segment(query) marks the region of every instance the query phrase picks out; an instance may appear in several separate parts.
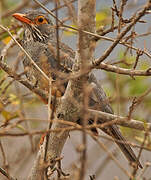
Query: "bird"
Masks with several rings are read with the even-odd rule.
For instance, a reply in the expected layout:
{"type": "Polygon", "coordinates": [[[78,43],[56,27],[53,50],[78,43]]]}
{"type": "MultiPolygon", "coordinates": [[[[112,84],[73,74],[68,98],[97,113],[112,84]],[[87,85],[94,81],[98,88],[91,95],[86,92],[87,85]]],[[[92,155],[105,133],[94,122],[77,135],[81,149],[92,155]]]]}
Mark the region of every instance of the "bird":
{"type": "MultiPolygon", "coordinates": [[[[26,13],[14,13],[12,16],[23,24],[24,32],[23,38],[21,42],[22,46],[31,57],[34,61],[45,74],[53,79],[52,94],[58,97],[63,96],[69,81],[62,77],[62,73],[67,75],[72,72],[72,68],[75,62],[75,53],[72,48],[62,42],[59,42],[59,47],[60,59],[58,63],[57,56],[57,48],[58,48],[56,36],[56,30],[52,21],[48,14],[49,13],[42,12],[38,10],[33,10],[26,13]]],[[[93,85],[93,92],[89,96],[89,107],[93,109],[101,111],[112,114],[114,113],[106,95],[103,89],[100,84],[97,80],[93,73],[90,72],[88,82],[93,85]]],[[[135,164],[137,167],[142,168],[142,166],[131,147],[123,136],[118,126],[114,124],[110,125],[100,129],[108,135],[112,137],[130,163],[131,164],[135,164]]],[[[43,76],[34,66],[25,54],[23,61],[24,68],[29,68],[26,75],[29,80],[33,83],[40,88],[44,90],[48,90],[48,81],[43,76]]],[[[99,118],[97,120],[97,124],[101,124],[105,122],[103,119],[99,118]]],[[[93,125],[94,120],[89,118],[88,123],[93,125]]],[[[94,133],[98,133],[97,132],[96,128],[91,129],[94,133]]],[[[77,119],[77,123],[81,124],[81,119],[77,119]]]]}

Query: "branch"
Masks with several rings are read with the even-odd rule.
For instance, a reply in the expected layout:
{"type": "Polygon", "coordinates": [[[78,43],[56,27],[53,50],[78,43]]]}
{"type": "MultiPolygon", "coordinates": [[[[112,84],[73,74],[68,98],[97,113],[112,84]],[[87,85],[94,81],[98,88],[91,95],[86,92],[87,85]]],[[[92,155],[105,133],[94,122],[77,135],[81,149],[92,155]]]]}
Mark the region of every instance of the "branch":
{"type": "MultiPolygon", "coordinates": [[[[94,0],[79,0],[78,3],[78,30],[79,28],[78,35],[78,43],[77,62],[77,66],[80,66],[79,70],[80,68],[83,72],[86,69],[89,62],[92,62],[93,56],[95,49],[95,43],[92,39],[91,35],[83,33],[82,31],[88,31],[93,33],[97,30],[95,29],[96,25],[95,19],[96,13],[96,1],[94,0]]],[[[87,156],[86,151],[87,153],[87,138],[86,131],[87,119],[87,115],[85,112],[88,102],[88,96],[87,87],[89,86],[88,81],[88,76],[86,73],[85,76],[80,78],[80,81],[77,81],[77,87],[81,87],[82,91],[83,92],[79,92],[79,96],[78,99],[82,101],[82,107],[84,108],[83,113],[83,117],[81,121],[83,121],[81,123],[83,127],[82,136],[82,142],[83,148],[81,152],[81,166],[79,175],[78,180],[83,180],[85,176],[86,166],[87,156]],[[80,95],[83,98],[79,99],[80,95]]],[[[77,92],[76,88],[74,91],[77,92]]],[[[74,83],[73,80],[72,83],[74,83]]]]}
{"type": "MultiPolygon", "coordinates": [[[[102,69],[110,72],[114,72],[118,74],[122,74],[132,76],[151,76],[151,72],[150,69],[145,70],[141,70],[127,69],[118,67],[113,65],[107,64],[103,62],[102,62],[95,68],[100,69],[102,69]]],[[[95,66],[92,65],[92,66],[89,67],[93,69],[93,67],[95,66]]]]}
{"type": "Polygon", "coordinates": [[[7,64],[3,63],[1,58],[0,60],[0,66],[9,76],[13,78],[20,83],[36,94],[42,99],[45,103],[48,102],[48,93],[45,92],[47,91],[44,91],[36,87],[32,84],[26,79],[24,79],[18,74],[9,67],[8,68],[7,64]]]}
{"type": "MultiPolygon", "coordinates": [[[[128,117],[124,117],[111,114],[100,111],[92,110],[93,109],[88,109],[87,113],[89,114],[89,117],[93,118],[97,116],[97,117],[101,117],[104,121],[104,123],[102,124],[94,124],[85,126],[86,130],[90,130],[93,128],[103,128],[110,125],[116,124],[122,126],[131,128],[142,131],[146,131],[146,129],[149,131],[151,131],[151,123],[146,123],[133,119],[128,119],[128,117]]],[[[78,130],[82,131],[82,129],[83,127],[74,122],[61,120],[55,119],[57,120],[53,120],[56,123],[66,126],[67,127],[63,129],[58,127],[57,129],[45,130],[36,131],[20,133],[12,133],[7,131],[10,129],[10,128],[8,130],[7,128],[0,131],[0,136],[25,136],[30,134],[31,135],[43,134],[45,133],[54,132],[58,133],[62,131],[73,131],[78,130]]],[[[26,121],[40,121],[47,122],[47,120],[27,119],[21,119],[23,120],[19,120],[19,122],[26,121]]],[[[16,123],[13,123],[11,127],[12,128],[15,127],[16,127],[16,123]]],[[[52,121],[52,120],[50,121],[51,123],[52,121]]]]}
{"type": "Polygon", "coordinates": [[[134,14],[133,18],[131,19],[133,19],[131,23],[119,34],[118,35],[116,38],[116,39],[112,44],[104,53],[98,60],[94,62],[94,65],[98,66],[96,65],[98,65],[108,57],[113,50],[119,43],[123,37],[128,33],[126,32],[129,32],[132,27],[140,20],[140,18],[144,16],[146,12],[151,6],[151,2],[149,0],[148,2],[143,9],[139,12],[137,16],[134,14]]]}
{"type": "Polygon", "coordinates": [[[10,32],[8,28],[6,28],[2,25],[0,23],[0,28],[7,32],[14,41],[19,47],[23,53],[27,56],[30,61],[33,66],[34,64],[34,66],[46,79],[47,80],[49,81],[49,77],[44,73],[34,61],[31,57],[25,50],[17,40],[16,40],[15,36],[13,36],[11,32],[10,32]]]}
{"type": "Polygon", "coordinates": [[[10,9],[6,11],[2,14],[2,18],[5,18],[9,16],[18,11],[19,11],[27,6],[28,6],[28,5],[30,1],[31,0],[24,0],[20,2],[15,8],[11,9],[10,9]]]}
{"type": "Polygon", "coordinates": [[[136,129],[142,131],[146,131],[146,129],[149,131],[151,131],[151,123],[147,123],[143,122],[145,123],[132,119],[128,119],[128,117],[124,117],[111,114],[103,112],[90,109],[88,109],[88,113],[90,113],[90,117],[93,118],[97,117],[102,119],[107,123],[103,123],[100,127],[102,128],[108,125],[112,125],[115,124],[127,127],[136,129]]]}
{"type": "Polygon", "coordinates": [[[0,168],[0,173],[4,175],[8,180],[18,180],[14,178],[9,175],[4,169],[0,168]]]}

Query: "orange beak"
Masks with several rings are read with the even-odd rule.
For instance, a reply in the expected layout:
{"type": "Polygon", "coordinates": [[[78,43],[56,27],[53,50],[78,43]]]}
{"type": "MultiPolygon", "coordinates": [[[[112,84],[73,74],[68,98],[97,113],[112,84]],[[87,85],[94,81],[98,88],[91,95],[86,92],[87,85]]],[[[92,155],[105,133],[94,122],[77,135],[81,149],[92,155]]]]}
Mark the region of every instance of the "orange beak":
{"type": "Polygon", "coordinates": [[[31,20],[27,18],[26,14],[16,13],[15,12],[12,16],[21,22],[24,23],[31,25],[32,23],[32,21],[31,20]]]}

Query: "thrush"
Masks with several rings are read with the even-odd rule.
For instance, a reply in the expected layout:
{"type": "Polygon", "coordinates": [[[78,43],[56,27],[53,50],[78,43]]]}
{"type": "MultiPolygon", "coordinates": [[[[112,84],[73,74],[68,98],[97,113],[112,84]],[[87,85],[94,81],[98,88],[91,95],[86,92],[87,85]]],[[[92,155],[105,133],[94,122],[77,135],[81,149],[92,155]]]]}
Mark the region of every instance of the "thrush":
{"type": "MultiPolygon", "coordinates": [[[[63,43],[59,41],[59,47],[60,59],[58,63],[57,56],[57,48],[58,48],[56,36],[56,31],[52,22],[48,14],[41,12],[37,11],[31,11],[26,14],[16,13],[12,15],[23,24],[24,30],[24,34],[22,44],[24,48],[34,61],[48,77],[50,77],[56,82],[60,80],[61,83],[62,79],[64,82],[59,84],[60,83],[53,83],[52,89],[56,96],[61,96],[64,94],[68,81],[65,81],[66,80],[60,77],[62,76],[57,74],[61,73],[65,73],[67,76],[69,72],[72,72],[72,67],[74,63],[75,53],[70,47],[63,43]]],[[[98,110],[112,114],[114,113],[109,103],[105,93],[95,77],[91,72],[89,78],[89,84],[93,84],[93,91],[90,95],[89,100],[89,106],[93,109],[98,110]]],[[[112,137],[130,163],[133,163],[142,168],[142,164],[138,161],[134,152],[126,140],[122,135],[117,125],[110,125],[100,129],[107,134],[112,137]]],[[[43,76],[35,67],[28,58],[29,57],[25,56],[23,62],[25,68],[28,67],[27,77],[30,81],[34,82],[37,86],[45,90],[48,90],[48,82],[43,76]]],[[[104,123],[103,118],[98,118],[96,122],[100,124],[104,123]]],[[[89,119],[89,124],[91,124],[95,121],[93,119],[89,119]]],[[[96,130],[94,127],[92,130],[94,133],[96,130]]],[[[81,118],[78,121],[79,125],[81,122],[81,118]]]]}

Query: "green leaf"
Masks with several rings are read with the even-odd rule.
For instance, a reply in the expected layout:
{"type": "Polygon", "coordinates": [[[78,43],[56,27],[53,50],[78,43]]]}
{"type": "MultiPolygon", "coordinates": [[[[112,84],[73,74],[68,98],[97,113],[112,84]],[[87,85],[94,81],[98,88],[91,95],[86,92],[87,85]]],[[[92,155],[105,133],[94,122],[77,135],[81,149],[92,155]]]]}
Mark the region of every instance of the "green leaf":
{"type": "Polygon", "coordinates": [[[18,124],[17,126],[16,124],[16,128],[20,129],[22,131],[27,132],[27,131],[23,126],[18,124]]]}
{"type": "MultiPolygon", "coordinates": [[[[77,33],[77,31],[71,28],[72,29],[68,28],[68,30],[64,30],[64,35],[70,36],[77,33]]],[[[77,28],[77,26],[73,24],[69,26],[72,26],[70,27],[77,28]]]]}
{"type": "Polygon", "coordinates": [[[136,57],[136,56],[128,54],[125,55],[125,52],[122,50],[120,50],[118,54],[118,59],[123,61],[123,63],[120,63],[120,67],[129,69],[132,68],[133,64],[135,63],[136,57]]]}
{"type": "Polygon", "coordinates": [[[149,62],[145,61],[141,61],[140,68],[141,70],[145,70],[149,68],[150,67],[149,62]]]}
{"type": "Polygon", "coordinates": [[[148,88],[148,83],[146,79],[148,78],[145,79],[145,77],[136,77],[136,79],[134,80],[129,81],[128,85],[129,83],[129,94],[133,96],[137,96],[140,95],[145,92],[148,88]]]}
{"type": "Polygon", "coordinates": [[[11,9],[17,5],[20,1],[21,0],[12,0],[14,1],[10,0],[5,0],[5,3],[4,1],[6,8],[10,8],[11,9]]]}
{"type": "Polygon", "coordinates": [[[20,101],[15,94],[11,93],[9,95],[9,99],[13,105],[17,105],[21,102],[20,101]]]}
{"type": "Polygon", "coordinates": [[[109,10],[109,8],[106,8],[102,9],[98,12],[96,14],[96,28],[100,28],[98,27],[103,26],[111,24],[111,14],[109,10]]]}
{"type": "Polygon", "coordinates": [[[13,113],[5,110],[4,109],[1,113],[5,120],[5,123],[9,121],[18,117],[19,117],[18,114],[18,112],[13,112],[13,113]]]}

